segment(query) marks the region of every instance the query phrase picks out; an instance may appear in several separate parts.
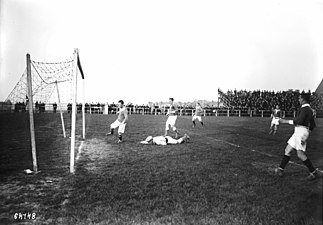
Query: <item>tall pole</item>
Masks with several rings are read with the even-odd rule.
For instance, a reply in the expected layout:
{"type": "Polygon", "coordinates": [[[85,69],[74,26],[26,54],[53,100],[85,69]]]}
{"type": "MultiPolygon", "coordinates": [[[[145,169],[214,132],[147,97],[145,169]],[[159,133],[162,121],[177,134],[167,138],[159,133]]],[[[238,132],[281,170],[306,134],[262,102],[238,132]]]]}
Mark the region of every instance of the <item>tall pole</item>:
{"type": "Polygon", "coordinates": [[[75,171],[74,167],[75,155],[75,138],[76,120],[76,103],[77,85],[77,59],[78,51],[76,48],[74,51],[74,57],[73,74],[73,78],[72,103],[72,122],[71,127],[72,125],[71,132],[71,140],[70,159],[70,173],[74,173],[75,171]]]}
{"type": "Polygon", "coordinates": [[[33,107],[32,85],[31,72],[31,65],[30,54],[27,54],[26,56],[27,68],[27,79],[28,97],[28,102],[29,114],[30,126],[31,140],[32,152],[33,166],[33,170],[36,174],[38,172],[37,163],[36,150],[35,133],[34,126],[33,107]]]}
{"type": "Polygon", "coordinates": [[[60,98],[59,91],[57,80],[56,83],[56,85],[58,100],[60,110],[60,114],[62,125],[63,135],[65,139],[66,136],[65,127],[64,123],[63,114],[60,98]]]}
{"type": "Polygon", "coordinates": [[[85,84],[84,77],[82,81],[83,85],[83,90],[82,105],[82,123],[83,139],[85,139],[85,84]]]}

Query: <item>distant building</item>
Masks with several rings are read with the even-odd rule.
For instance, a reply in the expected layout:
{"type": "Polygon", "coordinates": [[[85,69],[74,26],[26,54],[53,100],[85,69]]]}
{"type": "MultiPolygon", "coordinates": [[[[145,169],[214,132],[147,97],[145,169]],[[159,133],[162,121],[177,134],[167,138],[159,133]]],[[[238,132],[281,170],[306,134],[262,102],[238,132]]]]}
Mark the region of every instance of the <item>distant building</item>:
{"type": "Polygon", "coordinates": [[[315,92],[317,94],[323,94],[323,78],[322,80],[318,86],[315,92]]]}

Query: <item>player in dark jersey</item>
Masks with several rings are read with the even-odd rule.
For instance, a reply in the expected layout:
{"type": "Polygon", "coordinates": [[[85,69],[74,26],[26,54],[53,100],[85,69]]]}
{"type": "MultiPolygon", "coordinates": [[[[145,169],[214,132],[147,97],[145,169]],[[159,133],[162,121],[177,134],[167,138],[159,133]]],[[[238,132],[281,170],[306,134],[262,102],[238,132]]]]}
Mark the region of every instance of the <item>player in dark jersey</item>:
{"type": "Polygon", "coordinates": [[[297,117],[292,120],[280,119],[279,122],[283,124],[290,124],[295,126],[293,135],[291,136],[285,149],[285,153],[282,159],[279,167],[275,169],[275,173],[279,175],[279,176],[283,176],[283,172],[285,167],[288,163],[290,159],[292,150],[296,150],[298,158],[301,159],[304,164],[308,169],[310,173],[307,179],[312,180],[323,176],[323,171],[314,168],[311,161],[305,154],[307,141],[309,136],[310,131],[312,131],[316,126],[314,118],[314,114],[312,109],[309,104],[310,97],[310,93],[301,93],[299,96],[299,100],[301,107],[297,114],[297,117]]]}

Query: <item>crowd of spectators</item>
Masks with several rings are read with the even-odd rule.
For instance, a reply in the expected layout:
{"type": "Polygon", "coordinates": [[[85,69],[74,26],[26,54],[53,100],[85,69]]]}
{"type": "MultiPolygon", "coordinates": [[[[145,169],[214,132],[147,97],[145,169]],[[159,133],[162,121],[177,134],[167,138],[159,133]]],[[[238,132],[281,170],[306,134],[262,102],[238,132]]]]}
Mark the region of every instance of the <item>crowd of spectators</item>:
{"type": "Polygon", "coordinates": [[[14,107],[14,111],[17,112],[25,112],[26,110],[26,103],[24,102],[18,102],[16,103],[15,103],[14,107]]]}
{"type": "MultiPolygon", "coordinates": [[[[258,91],[253,91],[239,90],[241,91],[233,90],[235,91],[230,90],[225,93],[218,89],[219,99],[223,102],[226,107],[237,109],[247,109],[266,110],[270,110],[278,104],[282,110],[287,111],[295,111],[300,107],[299,103],[298,98],[300,91],[295,90],[281,91],[277,92],[271,91],[264,91],[256,90],[258,91]]],[[[311,93],[311,106],[316,110],[323,110],[323,96],[315,93],[311,93]]],[[[310,93],[310,91],[307,92],[310,93]]]]}
{"type": "MultiPolygon", "coordinates": [[[[295,90],[281,91],[276,92],[263,90],[252,91],[242,90],[238,91],[236,90],[224,92],[218,89],[219,102],[203,102],[202,104],[204,109],[208,109],[210,110],[227,108],[237,110],[270,110],[278,104],[283,111],[295,111],[300,107],[298,99],[300,91],[295,90]]],[[[137,109],[147,111],[147,112],[156,110],[160,112],[167,110],[167,102],[151,103],[147,104],[143,104],[139,105],[128,102],[127,106],[132,112],[136,112],[137,109]]],[[[108,105],[108,112],[114,112],[118,106],[114,103],[109,104],[97,103],[85,103],[85,113],[104,113],[106,105],[108,105]]],[[[323,94],[311,93],[311,107],[317,111],[323,111],[323,94]]],[[[195,107],[195,102],[186,102],[184,103],[178,102],[178,108],[185,110],[193,110],[195,107]]],[[[19,112],[26,112],[27,102],[17,102],[14,106],[14,111],[19,112]]],[[[36,112],[45,112],[45,103],[39,102],[35,102],[35,108],[36,112]]],[[[72,105],[70,102],[67,106],[67,112],[72,112],[72,105]]],[[[82,104],[77,104],[77,111],[79,114],[82,110],[82,104]]],[[[55,102],[52,106],[53,112],[56,112],[57,105],[55,102]]]]}
{"type": "MultiPolygon", "coordinates": [[[[106,104],[100,103],[85,103],[85,113],[103,113],[103,112],[105,105],[106,104]]],[[[80,113],[82,111],[82,107],[83,107],[81,103],[77,103],[79,104],[76,104],[76,108],[78,113],[80,113]]],[[[72,112],[72,103],[68,103],[67,106],[67,111],[68,113],[72,112]]]]}
{"type": "Polygon", "coordinates": [[[45,112],[45,103],[44,102],[40,102],[36,101],[35,106],[35,107],[36,112],[43,113],[41,112],[45,112]]]}

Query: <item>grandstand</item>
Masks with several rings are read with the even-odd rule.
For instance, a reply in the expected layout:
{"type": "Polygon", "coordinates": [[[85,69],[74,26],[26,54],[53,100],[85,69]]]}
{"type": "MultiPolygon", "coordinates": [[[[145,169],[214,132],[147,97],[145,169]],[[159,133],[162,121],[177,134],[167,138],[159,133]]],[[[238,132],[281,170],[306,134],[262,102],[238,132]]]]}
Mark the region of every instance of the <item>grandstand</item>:
{"type": "MultiPolygon", "coordinates": [[[[279,91],[278,92],[262,90],[253,91],[239,90],[241,91],[233,90],[229,90],[226,92],[224,92],[220,89],[218,89],[219,102],[226,108],[244,110],[270,110],[276,106],[274,105],[279,105],[283,111],[296,111],[300,106],[298,100],[299,90],[295,90],[279,91]]],[[[323,97],[322,93],[316,91],[312,93],[308,91],[311,95],[311,104],[312,108],[316,110],[317,113],[321,115],[323,112],[323,97]]],[[[317,90],[322,86],[322,81],[317,90]]]]}

